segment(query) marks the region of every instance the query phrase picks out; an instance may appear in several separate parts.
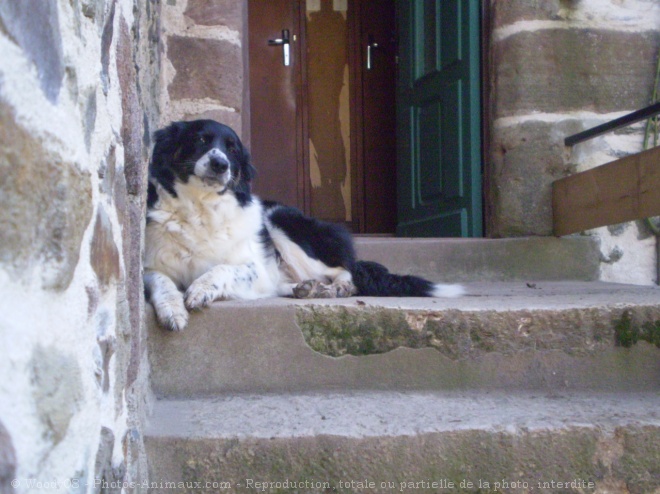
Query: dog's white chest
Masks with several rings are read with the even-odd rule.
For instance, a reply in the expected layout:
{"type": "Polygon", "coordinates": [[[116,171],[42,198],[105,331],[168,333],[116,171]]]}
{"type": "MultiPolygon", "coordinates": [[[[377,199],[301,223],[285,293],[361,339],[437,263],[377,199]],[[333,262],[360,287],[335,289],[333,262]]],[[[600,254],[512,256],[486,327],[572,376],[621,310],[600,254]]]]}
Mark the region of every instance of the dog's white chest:
{"type": "Polygon", "coordinates": [[[215,265],[222,264],[234,265],[249,262],[257,254],[260,225],[260,208],[252,204],[241,207],[233,196],[227,195],[188,193],[184,190],[177,198],[162,195],[156,208],[149,212],[146,237],[145,267],[163,272],[169,276],[178,284],[184,287],[215,265]]]}

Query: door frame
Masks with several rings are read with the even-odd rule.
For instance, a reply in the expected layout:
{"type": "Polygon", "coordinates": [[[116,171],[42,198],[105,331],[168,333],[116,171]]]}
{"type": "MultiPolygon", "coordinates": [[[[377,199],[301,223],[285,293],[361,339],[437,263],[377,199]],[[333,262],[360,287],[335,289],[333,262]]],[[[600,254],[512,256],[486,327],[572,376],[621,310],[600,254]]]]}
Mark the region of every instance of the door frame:
{"type": "Polygon", "coordinates": [[[480,32],[481,44],[481,72],[480,76],[481,84],[481,145],[482,179],[482,237],[486,238],[490,236],[493,214],[491,180],[492,167],[490,165],[491,159],[492,104],[491,62],[492,12],[491,2],[480,0],[481,7],[480,32]]]}
{"type": "Polygon", "coordinates": [[[311,211],[311,185],[309,155],[309,126],[308,97],[307,57],[306,50],[302,49],[306,44],[306,35],[305,0],[294,0],[295,9],[293,30],[298,35],[297,40],[294,33],[293,49],[297,55],[299,62],[295,64],[296,94],[296,119],[298,123],[296,131],[296,146],[299,151],[297,158],[298,175],[298,198],[304,212],[309,215],[311,211]]]}

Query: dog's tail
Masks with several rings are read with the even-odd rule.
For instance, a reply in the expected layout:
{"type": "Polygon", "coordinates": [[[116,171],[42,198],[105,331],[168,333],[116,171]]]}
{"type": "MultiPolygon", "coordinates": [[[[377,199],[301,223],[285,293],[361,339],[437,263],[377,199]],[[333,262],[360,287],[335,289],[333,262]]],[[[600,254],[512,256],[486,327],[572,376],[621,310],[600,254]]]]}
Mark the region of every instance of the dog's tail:
{"type": "Polygon", "coordinates": [[[464,294],[464,288],[460,285],[437,284],[417,276],[407,275],[398,275],[390,273],[386,267],[378,263],[370,261],[357,261],[352,270],[353,281],[358,291],[357,295],[368,296],[395,297],[458,297],[464,294]]]}

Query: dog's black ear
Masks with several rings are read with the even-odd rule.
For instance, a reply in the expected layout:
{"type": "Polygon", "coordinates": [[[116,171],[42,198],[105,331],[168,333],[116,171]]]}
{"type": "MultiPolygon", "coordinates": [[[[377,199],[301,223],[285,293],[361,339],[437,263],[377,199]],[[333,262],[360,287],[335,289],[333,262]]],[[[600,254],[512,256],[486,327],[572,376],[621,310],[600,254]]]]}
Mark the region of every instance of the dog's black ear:
{"type": "Polygon", "coordinates": [[[175,157],[181,145],[181,138],[184,132],[188,128],[189,122],[174,122],[170,125],[153,133],[155,143],[149,168],[151,177],[157,181],[171,194],[176,198],[176,193],[174,188],[175,174],[172,166],[175,157]]]}
{"type": "Polygon", "coordinates": [[[188,125],[188,122],[174,122],[168,126],[155,132],[154,137],[155,144],[152,156],[152,164],[156,166],[160,164],[167,166],[179,147],[181,142],[181,137],[188,125]]]}
{"type": "Polygon", "coordinates": [[[251,183],[257,171],[251,163],[250,155],[246,147],[239,141],[240,148],[238,157],[240,169],[240,178],[239,182],[236,186],[234,192],[239,204],[243,206],[251,201],[251,183]]]}
{"type": "Polygon", "coordinates": [[[241,156],[240,158],[242,179],[249,183],[253,180],[256,175],[256,168],[252,165],[251,161],[251,157],[249,152],[246,147],[241,144],[241,156]]]}

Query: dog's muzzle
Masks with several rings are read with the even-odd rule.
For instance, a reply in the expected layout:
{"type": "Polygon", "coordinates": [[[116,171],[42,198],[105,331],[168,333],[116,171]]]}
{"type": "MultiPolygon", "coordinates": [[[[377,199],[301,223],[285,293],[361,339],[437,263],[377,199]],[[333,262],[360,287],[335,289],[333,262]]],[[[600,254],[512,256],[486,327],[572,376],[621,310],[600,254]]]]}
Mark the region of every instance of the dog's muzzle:
{"type": "Polygon", "coordinates": [[[199,177],[208,185],[226,185],[231,179],[230,163],[225,154],[221,151],[217,149],[213,149],[198,161],[195,167],[195,174],[199,177]]]}
{"type": "Polygon", "coordinates": [[[211,172],[217,175],[222,175],[228,170],[229,166],[229,162],[224,158],[212,157],[209,161],[209,168],[211,172]]]}

